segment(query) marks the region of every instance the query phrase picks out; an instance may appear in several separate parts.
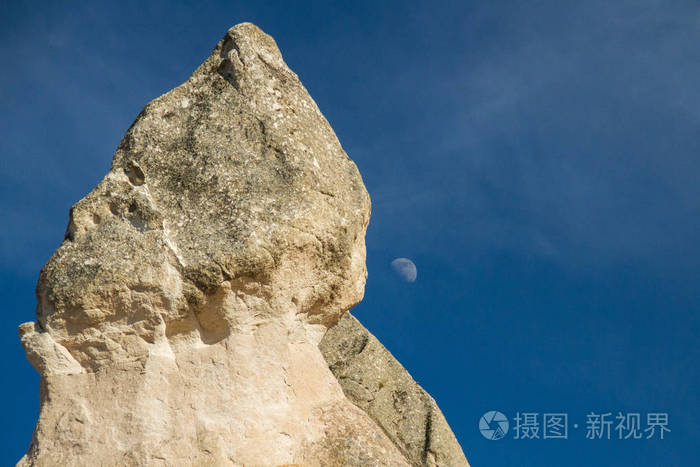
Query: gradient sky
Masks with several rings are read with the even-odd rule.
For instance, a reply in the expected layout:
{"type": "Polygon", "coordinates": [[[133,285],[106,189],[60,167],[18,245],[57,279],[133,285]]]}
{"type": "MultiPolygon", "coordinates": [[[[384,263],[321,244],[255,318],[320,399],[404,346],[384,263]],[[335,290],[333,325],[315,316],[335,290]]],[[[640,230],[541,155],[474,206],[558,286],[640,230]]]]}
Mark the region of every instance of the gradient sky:
{"type": "Polygon", "coordinates": [[[692,466],[700,456],[700,372],[700,243],[700,5],[697,0],[481,1],[449,2],[83,2],[0,2],[0,220],[0,271],[3,422],[0,426],[0,465],[13,465],[28,447],[38,412],[38,376],[26,361],[16,332],[17,324],[34,319],[34,289],[39,270],[63,239],[69,207],[90,191],[106,173],[120,138],[146,103],[185,81],[232,24],[251,20],[276,39],[287,63],[299,76],[360,169],[374,204],[367,238],[369,275],[365,300],[353,311],[438,401],[473,466],[692,466]],[[498,409],[512,419],[516,412],[568,412],[569,440],[484,439],[477,429],[480,415],[498,409]],[[664,440],[585,440],[586,413],[668,412],[670,432],[664,440]],[[419,269],[416,283],[400,282],[389,265],[395,257],[411,257],[419,269]]]}

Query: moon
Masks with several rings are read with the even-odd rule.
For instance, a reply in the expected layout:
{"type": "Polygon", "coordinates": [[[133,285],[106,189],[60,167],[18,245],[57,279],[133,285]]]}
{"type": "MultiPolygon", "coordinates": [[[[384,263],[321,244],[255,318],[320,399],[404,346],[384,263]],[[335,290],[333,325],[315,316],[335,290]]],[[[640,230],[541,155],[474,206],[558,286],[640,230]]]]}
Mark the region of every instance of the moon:
{"type": "Polygon", "coordinates": [[[391,266],[395,273],[403,280],[407,282],[412,283],[416,281],[417,275],[417,269],[414,263],[410,259],[406,258],[396,258],[391,262],[391,266]]]}

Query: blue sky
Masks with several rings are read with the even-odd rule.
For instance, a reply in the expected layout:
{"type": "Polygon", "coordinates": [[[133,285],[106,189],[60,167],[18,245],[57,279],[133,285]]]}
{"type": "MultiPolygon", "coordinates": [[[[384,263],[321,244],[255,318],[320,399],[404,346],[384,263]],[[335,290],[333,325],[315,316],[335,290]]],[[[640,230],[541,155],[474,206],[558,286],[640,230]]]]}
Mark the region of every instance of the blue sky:
{"type": "Polygon", "coordinates": [[[365,300],[353,311],[439,402],[473,466],[694,466],[700,453],[696,424],[700,421],[700,299],[700,61],[700,4],[693,0],[542,1],[380,2],[0,2],[0,176],[0,265],[3,317],[0,329],[5,423],[0,424],[0,465],[12,465],[28,447],[38,411],[38,377],[24,357],[16,332],[17,325],[34,318],[34,288],[40,268],[63,239],[69,207],[90,191],[108,170],[114,148],[146,102],[179,85],[203,61],[230,25],[250,20],[275,37],[289,66],[297,73],[359,167],[374,203],[367,239],[369,275],[365,300]],[[487,410],[500,410],[512,419],[517,412],[566,412],[580,427],[563,440],[485,440],[478,431],[478,419],[487,410]],[[585,440],[586,413],[668,412],[671,431],[664,440],[585,440]],[[418,267],[418,280],[411,285],[398,280],[389,265],[395,257],[411,257],[418,267]]]}

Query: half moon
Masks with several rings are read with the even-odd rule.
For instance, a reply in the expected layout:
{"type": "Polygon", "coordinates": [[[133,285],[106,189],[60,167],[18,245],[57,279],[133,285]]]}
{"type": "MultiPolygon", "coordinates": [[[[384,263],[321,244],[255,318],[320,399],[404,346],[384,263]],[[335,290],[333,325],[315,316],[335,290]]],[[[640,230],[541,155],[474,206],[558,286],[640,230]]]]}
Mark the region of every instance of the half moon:
{"type": "Polygon", "coordinates": [[[391,262],[391,266],[395,273],[403,280],[407,282],[412,283],[416,281],[417,275],[417,269],[414,263],[410,259],[406,258],[396,258],[391,262]]]}

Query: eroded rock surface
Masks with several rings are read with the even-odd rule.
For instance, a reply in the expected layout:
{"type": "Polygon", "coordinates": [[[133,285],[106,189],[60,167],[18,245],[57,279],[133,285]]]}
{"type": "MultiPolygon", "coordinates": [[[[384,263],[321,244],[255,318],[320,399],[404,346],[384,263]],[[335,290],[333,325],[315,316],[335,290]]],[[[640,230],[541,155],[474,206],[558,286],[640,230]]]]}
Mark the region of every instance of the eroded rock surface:
{"type": "Polygon", "coordinates": [[[148,104],[121,140],[108,175],[71,212],[65,240],[43,268],[37,287],[37,322],[20,325],[20,336],[30,361],[41,375],[41,411],[31,447],[18,465],[323,465],[411,465],[407,452],[367,412],[347,398],[317,346],[328,328],[363,297],[366,274],[364,237],[371,205],[357,168],[346,155],[330,127],[294,73],[286,65],[273,39],[250,23],[234,26],[187,82],[148,104]]]}
{"type": "Polygon", "coordinates": [[[319,347],[348,398],[367,413],[383,429],[413,466],[440,466],[447,467],[468,466],[464,453],[433,398],[418,385],[401,365],[381,343],[349,312],[344,314],[339,323],[326,333],[319,347]]]}

